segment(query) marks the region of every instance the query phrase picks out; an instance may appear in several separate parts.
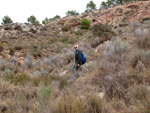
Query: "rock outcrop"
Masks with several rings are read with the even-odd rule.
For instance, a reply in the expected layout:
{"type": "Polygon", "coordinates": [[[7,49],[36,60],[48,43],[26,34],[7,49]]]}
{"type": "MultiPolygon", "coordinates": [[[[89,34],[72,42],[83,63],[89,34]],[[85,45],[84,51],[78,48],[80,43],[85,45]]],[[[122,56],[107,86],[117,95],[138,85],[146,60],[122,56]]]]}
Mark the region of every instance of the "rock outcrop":
{"type": "Polygon", "coordinates": [[[64,25],[68,24],[73,27],[78,26],[80,25],[80,21],[84,18],[90,19],[93,25],[94,24],[99,22],[105,24],[109,24],[113,26],[121,26],[128,25],[130,22],[141,21],[143,18],[150,17],[150,1],[139,1],[141,2],[136,2],[128,4],[121,5],[109,8],[96,10],[96,11],[80,15],[76,16],[71,16],[63,18],[56,22],[55,24],[60,25],[64,25]]]}

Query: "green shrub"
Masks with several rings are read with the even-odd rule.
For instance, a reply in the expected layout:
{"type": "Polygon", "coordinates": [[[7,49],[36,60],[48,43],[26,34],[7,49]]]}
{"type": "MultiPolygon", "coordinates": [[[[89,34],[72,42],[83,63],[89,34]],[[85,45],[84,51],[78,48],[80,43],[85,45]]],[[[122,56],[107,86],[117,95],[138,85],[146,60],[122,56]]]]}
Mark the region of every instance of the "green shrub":
{"type": "Polygon", "coordinates": [[[2,76],[4,80],[9,81],[11,82],[9,83],[14,83],[16,86],[17,84],[26,85],[24,84],[28,81],[30,81],[30,77],[27,75],[23,73],[19,74],[14,74],[14,72],[8,69],[6,69],[2,76]]]}
{"type": "Polygon", "coordinates": [[[91,22],[90,20],[86,19],[82,19],[81,24],[80,22],[81,26],[81,29],[89,29],[91,22]]]}
{"type": "Polygon", "coordinates": [[[105,24],[99,23],[97,25],[96,23],[93,27],[92,25],[92,31],[94,35],[100,36],[105,35],[103,33],[107,32],[112,33],[113,33],[113,32],[110,26],[105,24]]]}
{"type": "Polygon", "coordinates": [[[62,31],[66,31],[66,32],[70,30],[71,27],[68,25],[66,25],[62,27],[62,31]]]}
{"type": "Polygon", "coordinates": [[[66,43],[68,42],[69,38],[67,37],[63,37],[61,40],[61,42],[66,43]]]}
{"type": "Polygon", "coordinates": [[[66,43],[74,44],[77,40],[73,38],[66,37],[62,37],[64,38],[61,38],[61,42],[66,43]]]}
{"type": "Polygon", "coordinates": [[[24,83],[30,79],[26,74],[20,74],[15,76],[14,77],[13,82],[17,84],[26,84],[24,83]]]}
{"type": "Polygon", "coordinates": [[[40,95],[41,99],[45,100],[46,99],[49,97],[52,91],[51,87],[49,86],[42,85],[40,89],[40,95]]]}
{"type": "Polygon", "coordinates": [[[9,54],[12,55],[14,55],[15,50],[13,49],[15,48],[11,47],[9,48],[10,52],[9,54]]]}
{"type": "Polygon", "coordinates": [[[44,109],[45,106],[47,101],[45,101],[49,99],[47,98],[49,98],[52,91],[51,87],[49,86],[42,85],[40,89],[40,90],[39,94],[40,92],[39,99],[39,103],[40,109],[44,109]]]}
{"type": "Polygon", "coordinates": [[[81,35],[82,37],[82,32],[79,30],[74,33],[77,35],[81,35]]]}
{"type": "Polygon", "coordinates": [[[41,77],[37,77],[32,79],[32,81],[33,85],[38,86],[39,86],[40,83],[42,83],[46,86],[50,84],[52,80],[51,77],[47,76],[43,76],[41,77]]]}
{"type": "Polygon", "coordinates": [[[56,38],[52,38],[46,43],[51,44],[58,41],[57,40],[56,38]]]}
{"type": "Polygon", "coordinates": [[[145,17],[147,18],[144,18],[143,17],[142,22],[150,20],[150,17],[145,17]]]}
{"type": "Polygon", "coordinates": [[[38,47],[37,46],[33,46],[32,48],[32,52],[36,52],[34,53],[38,52],[38,47]]]}

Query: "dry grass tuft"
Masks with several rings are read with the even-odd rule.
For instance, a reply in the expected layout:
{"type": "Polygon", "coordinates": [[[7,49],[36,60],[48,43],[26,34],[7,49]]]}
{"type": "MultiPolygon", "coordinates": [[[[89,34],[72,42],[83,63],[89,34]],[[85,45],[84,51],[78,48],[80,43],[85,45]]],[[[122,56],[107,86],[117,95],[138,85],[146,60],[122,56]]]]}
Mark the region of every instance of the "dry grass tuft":
{"type": "Polygon", "coordinates": [[[58,101],[58,106],[54,112],[52,113],[102,113],[102,100],[98,97],[95,95],[88,95],[84,97],[81,98],[76,96],[75,93],[71,92],[72,93],[68,94],[61,98],[59,102],[58,101]]]}
{"type": "Polygon", "coordinates": [[[137,39],[137,43],[140,48],[145,49],[150,49],[150,33],[148,29],[136,29],[135,31],[135,35],[137,39]]]}

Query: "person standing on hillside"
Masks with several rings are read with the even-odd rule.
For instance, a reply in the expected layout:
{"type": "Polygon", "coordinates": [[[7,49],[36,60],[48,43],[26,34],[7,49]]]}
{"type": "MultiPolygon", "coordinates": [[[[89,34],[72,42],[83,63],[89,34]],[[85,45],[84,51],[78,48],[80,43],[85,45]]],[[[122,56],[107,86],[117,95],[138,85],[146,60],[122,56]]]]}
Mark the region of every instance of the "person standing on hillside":
{"type": "Polygon", "coordinates": [[[75,52],[75,64],[73,68],[73,74],[76,79],[79,77],[78,71],[80,67],[82,64],[82,52],[83,51],[79,50],[78,45],[76,45],[74,46],[75,52]]]}

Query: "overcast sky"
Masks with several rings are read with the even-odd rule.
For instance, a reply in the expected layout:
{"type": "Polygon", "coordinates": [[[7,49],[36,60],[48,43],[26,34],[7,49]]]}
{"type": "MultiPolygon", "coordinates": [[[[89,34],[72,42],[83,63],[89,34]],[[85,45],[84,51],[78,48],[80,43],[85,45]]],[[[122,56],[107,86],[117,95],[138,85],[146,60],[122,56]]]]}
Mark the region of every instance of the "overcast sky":
{"type": "MultiPolygon", "coordinates": [[[[52,18],[56,15],[60,15],[62,17],[66,16],[66,12],[69,10],[75,10],[80,13],[84,12],[86,9],[87,2],[88,4],[90,0],[0,0],[0,23],[2,22],[2,18],[7,15],[14,21],[12,22],[21,22],[19,23],[27,22],[27,18],[33,15],[40,21],[40,24],[45,17],[52,18]]],[[[101,3],[104,0],[93,0],[93,1],[96,5],[97,8],[99,8],[101,3]]]]}

